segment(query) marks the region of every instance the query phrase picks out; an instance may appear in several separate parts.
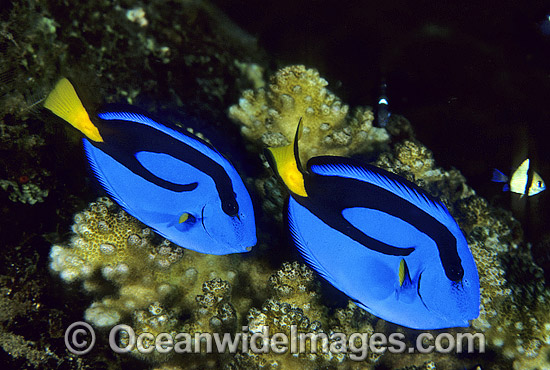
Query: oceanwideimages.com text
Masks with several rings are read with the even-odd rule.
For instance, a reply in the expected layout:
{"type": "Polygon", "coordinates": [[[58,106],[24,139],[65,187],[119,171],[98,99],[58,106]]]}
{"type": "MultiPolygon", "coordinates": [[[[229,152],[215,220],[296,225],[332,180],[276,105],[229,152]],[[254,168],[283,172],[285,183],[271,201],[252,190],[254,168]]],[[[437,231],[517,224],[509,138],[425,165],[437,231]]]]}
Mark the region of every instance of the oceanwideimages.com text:
{"type": "MultiPolygon", "coordinates": [[[[109,345],[115,353],[124,353],[135,351],[146,354],[155,351],[159,353],[214,353],[230,353],[245,352],[283,354],[289,352],[293,354],[316,353],[347,354],[351,360],[358,361],[365,360],[369,353],[382,354],[387,351],[391,353],[451,353],[485,353],[485,337],[479,333],[440,333],[435,335],[427,332],[420,333],[410,342],[403,333],[392,333],[387,335],[382,333],[354,333],[347,335],[343,333],[305,333],[298,330],[296,325],[291,326],[290,333],[270,333],[268,326],[262,326],[253,332],[246,326],[242,327],[242,331],[237,333],[162,333],[155,335],[146,332],[138,334],[128,325],[121,324],[112,328],[109,333],[109,345]]],[[[69,350],[76,354],[84,354],[89,352],[95,344],[95,333],[89,324],[82,322],[76,322],[65,331],[65,342],[69,350]]]]}

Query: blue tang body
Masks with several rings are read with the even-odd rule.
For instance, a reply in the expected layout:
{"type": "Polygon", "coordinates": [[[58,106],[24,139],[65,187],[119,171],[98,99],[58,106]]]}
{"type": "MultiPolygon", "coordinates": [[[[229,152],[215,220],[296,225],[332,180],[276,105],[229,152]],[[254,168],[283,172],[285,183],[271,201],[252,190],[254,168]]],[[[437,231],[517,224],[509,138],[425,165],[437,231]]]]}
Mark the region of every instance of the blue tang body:
{"type": "Polygon", "coordinates": [[[249,251],[256,243],[256,235],[254,213],[250,196],[235,168],[211,145],[192,135],[177,131],[159,123],[132,107],[99,113],[92,121],[69,79],[62,78],[45,100],[44,106],[79,130],[86,136],[83,141],[86,154],[92,169],[100,183],[112,198],[127,212],[152,228],[161,235],[178,245],[198,252],[219,255],[249,251]]]}
{"type": "Polygon", "coordinates": [[[294,171],[286,164],[291,156],[275,152],[270,148],[272,164],[291,192],[288,204],[287,215],[290,231],[296,245],[305,259],[319,274],[369,312],[388,321],[411,328],[424,330],[468,326],[468,321],[478,317],[480,300],[479,281],[476,265],[462,232],[444,205],[415,185],[396,175],[352,159],[337,157],[316,157],[309,160],[305,172],[300,167],[298,158],[293,175],[287,176],[284,171],[294,171]],[[303,185],[298,179],[298,171],[303,177],[303,185]]]}
{"type": "Polygon", "coordinates": [[[83,138],[85,152],[94,173],[108,194],[127,212],[152,228],[162,236],[183,247],[203,253],[219,255],[249,251],[256,243],[255,219],[251,199],[239,175],[229,161],[207,143],[194,136],[171,129],[140,113],[128,110],[102,113],[97,115],[101,121],[96,124],[104,141],[98,142],[83,138]]]}

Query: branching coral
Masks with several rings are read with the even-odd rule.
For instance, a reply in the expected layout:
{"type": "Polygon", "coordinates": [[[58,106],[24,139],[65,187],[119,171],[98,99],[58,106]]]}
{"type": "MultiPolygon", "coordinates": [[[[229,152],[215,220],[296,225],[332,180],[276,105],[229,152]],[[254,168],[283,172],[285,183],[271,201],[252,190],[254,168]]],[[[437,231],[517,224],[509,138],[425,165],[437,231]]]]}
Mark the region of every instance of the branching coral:
{"type": "Polygon", "coordinates": [[[314,69],[307,69],[302,65],[294,65],[279,70],[271,79],[267,87],[260,87],[255,90],[245,90],[238,104],[230,107],[229,116],[242,125],[242,134],[252,141],[270,147],[288,145],[294,136],[298,122],[301,118],[304,125],[303,137],[300,142],[301,159],[305,162],[313,156],[327,154],[347,156],[376,149],[388,141],[389,137],[385,129],[373,127],[373,115],[371,109],[357,108],[349,115],[349,107],[326,88],[328,82],[314,69]]]}
{"type": "Polygon", "coordinates": [[[269,284],[275,298],[279,301],[293,305],[301,309],[314,320],[320,320],[326,314],[324,310],[318,310],[322,306],[320,301],[319,284],[313,271],[304,265],[295,262],[293,263],[284,263],[282,267],[276,273],[270,277],[269,284]]]}
{"type": "Polygon", "coordinates": [[[203,283],[203,294],[196,296],[196,302],[200,308],[194,312],[192,324],[186,325],[185,332],[193,334],[193,333],[210,332],[235,333],[237,322],[236,310],[230,302],[231,296],[231,283],[217,278],[203,283]]]}
{"type": "Polygon", "coordinates": [[[334,316],[330,316],[327,308],[322,302],[318,284],[312,271],[304,265],[294,262],[285,264],[269,280],[272,297],[265,301],[261,309],[253,308],[248,312],[248,330],[252,333],[263,333],[265,329],[270,337],[277,333],[283,334],[291,341],[295,339],[296,347],[287,344],[286,351],[250,351],[236,355],[229,368],[233,369],[248,368],[314,369],[329,366],[345,369],[360,368],[370,368],[379,357],[369,353],[366,362],[355,362],[350,359],[349,349],[338,351],[334,345],[334,333],[342,333],[347,336],[353,333],[373,334],[371,323],[373,317],[350,302],[347,308],[336,310],[334,316]],[[324,349],[324,340],[327,341],[324,349]]]}
{"type": "MultiPolygon", "coordinates": [[[[110,327],[121,322],[130,322],[137,335],[143,332],[231,332],[235,330],[239,320],[251,307],[253,297],[262,300],[266,297],[265,284],[271,271],[262,262],[242,259],[238,256],[222,256],[206,255],[183,249],[164,240],[157,241],[152,232],[116,206],[108,198],[101,198],[75,217],[74,234],[68,247],[57,245],[53,246],[50,253],[50,268],[67,282],[82,281],[85,289],[103,298],[95,302],[86,310],[85,319],[98,327],[110,327]],[[175,319],[183,315],[191,318],[186,321],[175,319]],[[240,287],[237,292],[232,292],[231,285],[240,287]]],[[[146,355],[133,351],[136,356],[156,361],[165,361],[169,356],[156,354],[146,355]]]]}

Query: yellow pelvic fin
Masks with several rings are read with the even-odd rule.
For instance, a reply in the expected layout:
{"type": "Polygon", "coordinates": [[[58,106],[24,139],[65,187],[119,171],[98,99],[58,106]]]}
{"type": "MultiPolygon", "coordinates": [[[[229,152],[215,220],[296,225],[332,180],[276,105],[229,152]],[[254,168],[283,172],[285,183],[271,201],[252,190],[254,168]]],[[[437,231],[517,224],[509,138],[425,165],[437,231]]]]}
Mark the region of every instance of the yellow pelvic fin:
{"type": "Polygon", "coordinates": [[[186,212],[182,214],[179,219],[179,223],[183,223],[188,220],[190,215],[188,215],[190,214],[186,212]]]}
{"type": "Polygon", "coordinates": [[[67,78],[62,78],[56,85],[52,92],[48,96],[45,101],[44,106],[58,116],[66,121],[79,130],[91,140],[98,142],[104,142],[96,126],[91,121],[74,88],[67,78]]]}
{"type": "Polygon", "coordinates": [[[303,174],[300,170],[297,161],[298,160],[296,150],[298,150],[297,145],[297,141],[301,133],[301,124],[299,124],[294,143],[284,147],[268,148],[268,149],[272,156],[275,164],[275,169],[278,174],[290,192],[302,197],[308,197],[305,187],[303,174]]]}
{"type": "Polygon", "coordinates": [[[399,283],[402,287],[405,280],[407,272],[406,271],[406,263],[404,259],[401,259],[399,267],[399,283]]]}

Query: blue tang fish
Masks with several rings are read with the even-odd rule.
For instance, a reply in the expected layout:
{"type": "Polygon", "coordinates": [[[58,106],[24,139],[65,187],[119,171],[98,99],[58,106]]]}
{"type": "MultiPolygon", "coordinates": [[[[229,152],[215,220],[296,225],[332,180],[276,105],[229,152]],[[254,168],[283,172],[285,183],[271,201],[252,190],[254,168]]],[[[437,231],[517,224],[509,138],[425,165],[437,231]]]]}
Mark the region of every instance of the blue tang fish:
{"type": "Polygon", "coordinates": [[[166,127],[132,108],[121,111],[105,111],[98,114],[93,123],[68,79],[61,79],[44,103],[45,107],[87,135],[83,140],[85,153],[95,175],[108,194],[126,211],[174,243],[197,252],[219,255],[249,251],[256,243],[255,219],[251,199],[239,175],[230,162],[211,146],[197,137],[166,127]]]}
{"type": "Polygon", "coordinates": [[[465,326],[479,315],[480,293],[478,274],[474,260],[461,230],[444,205],[417,186],[394,174],[349,158],[325,156],[311,158],[307,164],[307,171],[301,168],[298,156],[298,140],[301,124],[293,144],[286,147],[269,149],[271,165],[290,192],[287,211],[288,223],[294,242],[307,262],[324,278],[355,301],[360,307],[383,319],[407,327],[423,330],[465,326]]]}

